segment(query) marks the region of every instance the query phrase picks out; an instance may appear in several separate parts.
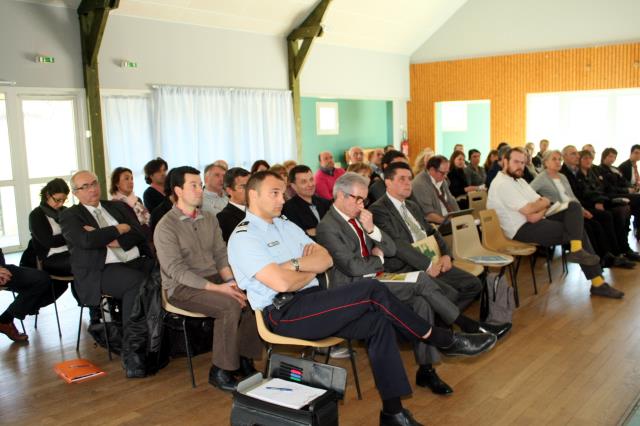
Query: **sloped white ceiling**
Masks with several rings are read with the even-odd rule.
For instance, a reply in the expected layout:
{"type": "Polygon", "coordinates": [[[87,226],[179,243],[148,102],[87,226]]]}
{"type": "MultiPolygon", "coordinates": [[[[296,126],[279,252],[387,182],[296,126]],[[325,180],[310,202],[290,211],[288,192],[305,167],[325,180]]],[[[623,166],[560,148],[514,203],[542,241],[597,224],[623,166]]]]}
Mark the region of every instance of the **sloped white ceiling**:
{"type": "MultiPolygon", "coordinates": [[[[324,16],[325,33],[317,42],[327,44],[406,55],[410,55],[468,0],[333,0],[324,16]]],[[[279,36],[285,36],[304,19],[319,1],[315,0],[121,0],[119,8],[111,13],[118,15],[166,21],[279,36]]],[[[77,8],[80,0],[21,0],[31,2],[73,8],[77,8]]]]}
{"type": "Polygon", "coordinates": [[[470,0],[462,7],[411,56],[411,63],[431,62],[472,57],[490,56],[540,50],[551,50],[628,42],[640,41],[640,0],[470,0]]]}

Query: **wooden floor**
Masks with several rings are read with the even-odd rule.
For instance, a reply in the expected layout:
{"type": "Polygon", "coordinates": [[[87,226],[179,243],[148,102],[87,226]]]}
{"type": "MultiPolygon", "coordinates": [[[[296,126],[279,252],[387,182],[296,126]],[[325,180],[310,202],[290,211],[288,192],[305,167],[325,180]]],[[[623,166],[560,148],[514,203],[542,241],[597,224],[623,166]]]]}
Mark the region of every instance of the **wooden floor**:
{"type": "MultiPolygon", "coordinates": [[[[522,305],[515,313],[513,331],[491,352],[479,358],[463,360],[447,359],[438,367],[439,375],[455,389],[451,397],[438,397],[419,387],[405,403],[419,421],[428,424],[453,425],[538,425],[542,424],[613,425],[620,421],[640,392],[640,264],[635,271],[615,270],[605,276],[626,292],[624,301],[589,298],[587,281],[575,265],[569,265],[569,275],[560,279],[560,263],[557,255],[553,267],[555,281],[550,286],[541,261],[537,273],[540,295],[533,295],[528,267],[524,266],[520,274],[522,305]]],[[[29,345],[15,344],[0,335],[0,424],[182,424],[229,425],[230,396],[207,385],[209,353],[195,357],[197,388],[191,389],[185,358],[175,359],[154,377],[138,380],[128,380],[123,377],[118,357],[109,363],[105,350],[96,348],[83,330],[80,355],[89,359],[107,371],[106,377],[79,385],[66,385],[51,369],[56,362],[76,358],[75,341],[79,310],[68,291],[59,302],[62,319],[63,339],[58,338],[52,307],[43,308],[37,332],[32,317],[25,322],[30,338],[29,345]]],[[[340,424],[345,425],[375,425],[380,407],[364,348],[358,347],[357,352],[364,397],[363,401],[356,400],[353,384],[349,381],[347,399],[340,407],[340,424]]],[[[403,355],[409,376],[413,378],[416,369],[410,349],[405,347],[403,355]]],[[[5,308],[11,296],[4,291],[0,296],[0,307],[5,308]]],[[[339,360],[334,363],[348,368],[347,361],[339,360]]],[[[477,305],[471,308],[472,317],[477,315],[477,305]]]]}

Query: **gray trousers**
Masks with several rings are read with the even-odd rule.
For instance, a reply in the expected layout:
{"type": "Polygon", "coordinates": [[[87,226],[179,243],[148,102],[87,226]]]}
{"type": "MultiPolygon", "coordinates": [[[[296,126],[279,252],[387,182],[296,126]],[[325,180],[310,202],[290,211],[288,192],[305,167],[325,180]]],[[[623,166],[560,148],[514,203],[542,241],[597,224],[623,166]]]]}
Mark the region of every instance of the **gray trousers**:
{"type": "Polygon", "coordinates": [[[237,301],[231,297],[210,291],[179,285],[169,298],[169,302],[179,308],[203,314],[214,319],[212,362],[215,366],[225,370],[235,370],[239,368],[239,355],[252,359],[260,359],[264,347],[258,335],[255,317],[249,306],[242,309],[237,301]]]}
{"type": "MultiPolygon", "coordinates": [[[[589,253],[595,254],[586,232],[584,230],[584,219],[582,213],[582,208],[580,204],[576,202],[570,202],[569,207],[565,210],[534,223],[526,223],[520,227],[514,236],[514,239],[522,242],[539,244],[543,246],[549,246],[568,243],[572,240],[582,240],[583,249],[589,253]]],[[[587,279],[591,280],[596,277],[602,275],[602,268],[598,265],[589,266],[585,265],[580,266],[587,279]]]]}
{"type": "Polygon", "coordinates": [[[475,299],[480,293],[482,289],[482,285],[481,280],[469,273],[460,269],[453,267],[453,268],[433,279],[437,283],[448,298],[456,304],[460,311],[464,311],[475,299]]]}
{"type": "MultiPolygon", "coordinates": [[[[460,311],[456,305],[443,290],[442,287],[424,272],[420,272],[416,282],[385,282],[383,283],[391,292],[395,296],[402,302],[410,307],[417,314],[422,318],[433,324],[434,313],[440,316],[443,321],[448,324],[453,324],[456,318],[460,315],[460,311]]],[[[416,342],[414,345],[414,353],[417,364],[422,365],[435,363],[439,361],[440,357],[439,353],[436,348],[423,342],[416,342]]]]}

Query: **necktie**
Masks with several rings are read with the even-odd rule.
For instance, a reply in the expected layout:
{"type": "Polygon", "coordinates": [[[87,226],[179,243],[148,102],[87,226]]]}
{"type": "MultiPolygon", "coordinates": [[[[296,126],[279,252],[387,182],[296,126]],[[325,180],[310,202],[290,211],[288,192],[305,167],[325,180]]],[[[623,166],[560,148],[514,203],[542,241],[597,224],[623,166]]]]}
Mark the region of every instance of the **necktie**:
{"type": "MultiPolygon", "coordinates": [[[[94,211],[95,216],[100,228],[104,228],[110,226],[107,222],[103,215],[101,208],[96,208],[94,211]]],[[[124,250],[120,247],[114,247],[116,248],[108,247],[121,262],[126,263],[127,259],[127,256],[124,250]]]]}
{"type": "Polygon", "coordinates": [[[363,231],[357,223],[355,219],[354,220],[353,218],[348,221],[354,228],[355,229],[360,241],[361,251],[361,255],[366,258],[367,256],[368,258],[370,254],[366,244],[363,231]]]}
{"type": "Polygon", "coordinates": [[[634,185],[635,187],[639,187],[640,185],[640,176],[638,170],[637,163],[634,163],[633,165],[634,181],[634,185]]]}
{"type": "Polygon", "coordinates": [[[316,206],[312,204],[308,206],[309,207],[311,211],[319,223],[320,219],[320,216],[316,206]]]}
{"type": "Polygon", "coordinates": [[[410,231],[415,242],[419,241],[427,237],[426,234],[410,216],[410,214],[405,204],[406,203],[401,203],[401,209],[403,218],[410,231]]]}

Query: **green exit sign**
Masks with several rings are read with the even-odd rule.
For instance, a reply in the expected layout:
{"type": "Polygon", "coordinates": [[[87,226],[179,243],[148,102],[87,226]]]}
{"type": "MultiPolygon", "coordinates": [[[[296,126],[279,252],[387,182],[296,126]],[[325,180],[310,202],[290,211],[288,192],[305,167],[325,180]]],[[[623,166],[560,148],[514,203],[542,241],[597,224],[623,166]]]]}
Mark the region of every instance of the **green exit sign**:
{"type": "Polygon", "coordinates": [[[36,57],[36,62],[39,63],[53,63],[55,62],[55,58],[53,56],[49,56],[39,55],[37,56],[36,57]]]}

